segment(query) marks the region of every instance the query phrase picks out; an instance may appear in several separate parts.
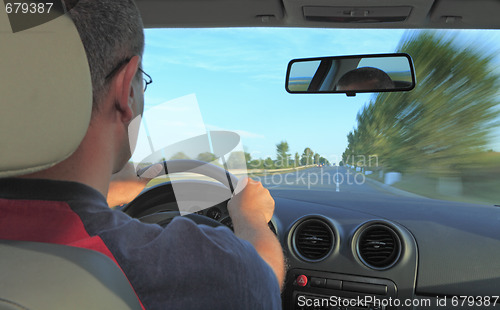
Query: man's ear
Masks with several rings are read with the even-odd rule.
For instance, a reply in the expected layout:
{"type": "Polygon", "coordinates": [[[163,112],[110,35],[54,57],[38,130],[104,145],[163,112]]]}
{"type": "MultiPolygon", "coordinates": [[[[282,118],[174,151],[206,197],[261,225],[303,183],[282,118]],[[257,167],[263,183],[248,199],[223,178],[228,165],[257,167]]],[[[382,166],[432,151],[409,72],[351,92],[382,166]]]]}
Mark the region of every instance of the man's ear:
{"type": "Polygon", "coordinates": [[[116,102],[115,100],[116,109],[120,112],[120,116],[123,121],[127,123],[131,121],[135,116],[134,111],[132,106],[137,99],[136,98],[139,94],[140,89],[137,86],[134,90],[133,84],[138,68],[140,61],[140,56],[135,56],[131,58],[131,59],[119,73],[115,79],[116,91],[116,102]]]}

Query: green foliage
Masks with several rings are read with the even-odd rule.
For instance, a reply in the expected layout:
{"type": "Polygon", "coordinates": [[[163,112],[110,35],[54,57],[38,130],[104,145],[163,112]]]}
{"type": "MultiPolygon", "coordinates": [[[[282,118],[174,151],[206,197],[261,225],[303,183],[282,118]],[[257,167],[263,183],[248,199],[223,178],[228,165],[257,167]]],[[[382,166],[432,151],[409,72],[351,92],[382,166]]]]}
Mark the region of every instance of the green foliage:
{"type": "Polygon", "coordinates": [[[276,167],[281,168],[287,168],[289,165],[290,160],[289,147],[288,143],[284,140],[277,144],[276,145],[277,159],[275,165],[276,167]]]}
{"type": "Polygon", "coordinates": [[[247,152],[244,152],[245,162],[246,160],[247,166],[252,160],[251,154],[247,152]]]}
{"type": "Polygon", "coordinates": [[[271,157],[267,157],[264,161],[264,159],[256,159],[252,160],[249,153],[245,153],[246,160],[248,169],[281,169],[293,167],[298,167],[302,165],[310,165],[314,163],[320,163],[329,164],[328,160],[319,154],[313,152],[309,147],[305,148],[302,157],[296,152],[293,160],[290,159],[289,146],[287,142],[284,140],[277,144],[276,143],[277,157],[275,161],[271,157]]]}
{"type": "Polygon", "coordinates": [[[328,165],[330,164],[328,160],[325,158],[321,156],[320,158],[319,156],[319,164],[323,164],[328,165]]]}
{"type": "Polygon", "coordinates": [[[425,169],[439,175],[458,175],[488,145],[493,122],[499,115],[500,110],[494,108],[499,104],[498,91],[500,76],[494,74],[492,62],[493,54],[489,54],[472,44],[467,46],[452,35],[446,37],[435,31],[421,31],[414,35],[407,35],[400,44],[398,51],[408,53],[413,57],[416,70],[417,86],[413,91],[398,93],[381,93],[357,114],[357,128],[348,134],[348,146],[342,157],[344,162],[350,162],[347,158],[360,155],[377,155],[381,165],[388,169],[398,171],[425,169]]]}
{"type": "Polygon", "coordinates": [[[275,168],[274,161],[269,157],[265,159],[263,163],[262,168],[267,169],[273,169],[275,168]]]}
{"type": "Polygon", "coordinates": [[[314,157],[314,164],[319,164],[320,155],[317,153],[315,153],[313,157],[314,157]]]}
{"type": "Polygon", "coordinates": [[[208,152],[204,152],[199,154],[196,159],[202,161],[210,163],[211,162],[217,159],[217,157],[212,153],[208,152]]]}
{"type": "Polygon", "coordinates": [[[229,157],[226,162],[229,169],[243,169],[247,167],[247,163],[246,156],[245,152],[237,151],[230,153],[229,157]]]}
{"type": "Polygon", "coordinates": [[[249,169],[262,169],[262,159],[258,159],[254,160],[251,160],[247,167],[249,169]]]}
{"type": "Polygon", "coordinates": [[[303,152],[302,156],[300,160],[301,165],[309,165],[313,164],[313,156],[314,152],[308,147],[306,147],[303,152]]]}
{"type": "Polygon", "coordinates": [[[188,159],[190,159],[186,154],[182,152],[179,152],[175,154],[169,159],[171,160],[188,159]]]}

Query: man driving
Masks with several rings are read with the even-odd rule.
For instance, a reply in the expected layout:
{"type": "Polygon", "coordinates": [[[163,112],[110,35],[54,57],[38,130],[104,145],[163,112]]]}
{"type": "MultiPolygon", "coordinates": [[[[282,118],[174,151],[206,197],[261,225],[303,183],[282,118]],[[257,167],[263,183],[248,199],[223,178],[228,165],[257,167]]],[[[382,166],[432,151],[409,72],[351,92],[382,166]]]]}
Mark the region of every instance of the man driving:
{"type": "Polygon", "coordinates": [[[85,48],[91,74],[93,97],[92,117],[86,134],[76,151],[65,160],[46,170],[15,178],[0,179],[0,239],[55,243],[96,250],[106,255],[116,262],[125,274],[145,309],[281,309],[280,289],[284,276],[284,258],[279,242],[268,226],[274,211],[274,201],[267,190],[261,184],[250,179],[239,180],[238,187],[243,189],[228,202],[228,209],[233,222],[234,234],[225,227],[213,228],[196,224],[189,219],[177,217],[164,229],[157,225],[141,223],[121,212],[110,209],[106,201],[112,174],[121,171],[131,157],[129,124],[143,112],[144,73],[140,65],[144,47],[143,25],[139,12],[132,0],[66,0],[66,6],[71,9],[68,13],[75,24],[85,48]]]}

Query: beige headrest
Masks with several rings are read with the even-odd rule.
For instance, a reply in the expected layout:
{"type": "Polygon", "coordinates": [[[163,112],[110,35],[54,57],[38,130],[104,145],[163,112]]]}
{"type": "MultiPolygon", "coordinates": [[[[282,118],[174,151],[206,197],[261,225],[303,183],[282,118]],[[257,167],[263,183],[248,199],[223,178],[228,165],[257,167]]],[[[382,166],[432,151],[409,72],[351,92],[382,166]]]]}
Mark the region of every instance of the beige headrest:
{"type": "Polygon", "coordinates": [[[51,21],[24,31],[13,33],[5,10],[0,10],[0,162],[0,177],[20,175],[34,172],[48,168],[65,159],[74,152],[85,135],[90,121],[92,102],[92,89],[89,68],[85,52],[78,33],[71,19],[66,14],[51,21]]]}

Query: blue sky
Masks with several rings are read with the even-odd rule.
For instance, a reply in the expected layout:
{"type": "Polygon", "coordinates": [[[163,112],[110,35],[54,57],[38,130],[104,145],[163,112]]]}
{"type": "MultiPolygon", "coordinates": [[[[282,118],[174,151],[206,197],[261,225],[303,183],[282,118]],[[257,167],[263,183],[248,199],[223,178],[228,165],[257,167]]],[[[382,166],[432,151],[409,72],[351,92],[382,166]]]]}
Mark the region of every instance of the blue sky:
{"type": "MultiPolygon", "coordinates": [[[[285,92],[284,83],[287,64],[291,59],[309,57],[394,52],[405,30],[352,30],[249,28],[237,29],[146,29],[146,48],[143,61],[144,70],[154,78],[145,95],[146,110],[170,100],[190,94],[195,94],[206,127],[237,131],[241,135],[244,147],[254,158],[275,156],[275,145],[282,140],[288,141],[292,155],[308,147],[333,161],[341,155],[347,144],[346,136],[356,125],[356,114],[372,95],[363,93],[352,99],[341,94],[319,95],[292,95],[285,92]]],[[[500,46],[500,31],[494,31],[494,40],[498,50],[500,46]]]]}

